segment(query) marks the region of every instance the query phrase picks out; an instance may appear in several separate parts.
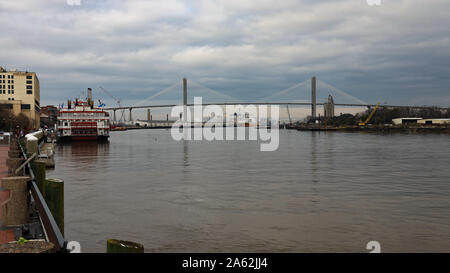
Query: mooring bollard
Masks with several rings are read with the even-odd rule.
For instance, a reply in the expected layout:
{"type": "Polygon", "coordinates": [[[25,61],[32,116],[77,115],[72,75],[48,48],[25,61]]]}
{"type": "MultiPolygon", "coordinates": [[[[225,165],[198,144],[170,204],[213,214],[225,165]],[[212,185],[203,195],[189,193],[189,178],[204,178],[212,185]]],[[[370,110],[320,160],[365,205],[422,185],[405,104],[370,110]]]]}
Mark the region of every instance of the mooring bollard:
{"type": "Polygon", "coordinates": [[[4,226],[22,225],[28,222],[29,218],[29,213],[28,194],[27,185],[31,178],[24,176],[17,176],[13,177],[4,177],[2,180],[2,186],[3,190],[10,190],[10,198],[1,208],[1,224],[4,226]]]}
{"type": "Polygon", "coordinates": [[[43,195],[45,190],[43,186],[44,186],[44,182],[46,178],[46,164],[44,161],[37,159],[38,160],[34,160],[31,164],[31,167],[35,176],[36,182],[39,189],[43,195]]]}
{"type": "Polygon", "coordinates": [[[114,239],[108,239],[107,242],[107,253],[144,253],[144,246],[141,244],[129,241],[126,241],[114,239]]]}
{"type": "Polygon", "coordinates": [[[28,136],[26,140],[26,147],[27,153],[31,154],[36,153],[38,153],[38,138],[33,136],[28,136]]]}
{"type": "MultiPolygon", "coordinates": [[[[43,195],[46,202],[60,230],[64,237],[64,181],[59,179],[54,179],[50,178],[44,180],[43,187],[43,195]]],[[[44,169],[45,171],[45,164],[44,169]]]]}

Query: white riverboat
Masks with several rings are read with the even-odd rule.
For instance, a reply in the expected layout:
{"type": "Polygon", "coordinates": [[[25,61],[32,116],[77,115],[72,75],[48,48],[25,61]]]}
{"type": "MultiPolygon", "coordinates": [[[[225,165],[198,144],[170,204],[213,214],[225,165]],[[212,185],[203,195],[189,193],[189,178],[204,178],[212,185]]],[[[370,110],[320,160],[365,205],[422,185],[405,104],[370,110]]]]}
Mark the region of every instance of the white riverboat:
{"type": "Polygon", "coordinates": [[[60,142],[81,141],[85,140],[96,141],[108,141],[110,128],[110,120],[109,113],[99,107],[95,107],[92,98],[91,89],[88,89],[88,97],[86,101],[84,101],[77,99],[73,102],[69,100],[66,107],[60,109],[55,127],[57,141],[60,142]]]}

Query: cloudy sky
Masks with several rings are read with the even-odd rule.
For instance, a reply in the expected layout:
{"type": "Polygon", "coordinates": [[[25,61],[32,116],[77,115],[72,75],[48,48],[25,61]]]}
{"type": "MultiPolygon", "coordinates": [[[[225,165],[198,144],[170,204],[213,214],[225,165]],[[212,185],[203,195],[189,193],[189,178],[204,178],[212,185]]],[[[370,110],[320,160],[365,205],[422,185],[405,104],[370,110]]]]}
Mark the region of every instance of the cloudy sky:
{"type": "MultiPolygon", "coordinates": [[[[201,86],[207,87],[243,101],[259,100],[314,76],[366,102],[387,102],[391,104],[450,105],[450,0],[382,0],[382,6],[369,6],[365,0],[253,0],[203,0],[193,1],[171,0],[140,1],[98,0],[81,0],[81,5],[68,5],[66,0],[0,0],[0,66],[37,72],[41,83],[41,104],[57,104],[71,97],[77,96],[88,87],[103,86],[126,104],[135,104],[167,87],[180,83],[183,76],[201,86]]],[[[104,100],[108,101],[106,94],[99,94],[104,100]]]]}

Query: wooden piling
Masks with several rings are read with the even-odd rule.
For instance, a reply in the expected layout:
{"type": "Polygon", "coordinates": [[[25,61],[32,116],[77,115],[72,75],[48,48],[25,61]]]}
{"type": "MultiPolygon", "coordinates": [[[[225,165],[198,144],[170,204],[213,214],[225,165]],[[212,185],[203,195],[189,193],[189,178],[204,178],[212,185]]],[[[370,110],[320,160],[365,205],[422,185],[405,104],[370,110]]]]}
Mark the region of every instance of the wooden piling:
{"type": "MultiPolygon", "coordinates": [[[[64,180],[48,178],[44,180],[43,187],[43,195],[46,202],[63,236],[64,236],[64,180]]],[[[45,164],[44,169],[45,171],[45,164]]]]}
{"type": "Polygon", "coordinates": [[[46,165],[45,161],[40,160],[38,159],[39,160],[35,160],[31,163],[31,167],[35,176],[36,182],[39,189],[43,195],[45,190],[44,187],[44,182],[46,178],[46,165]]]}
{"type": "Polygon", "coordinates": [[[108,240],[107,241],[107,253],[144,253],[144,246],[141,244],[129,241],[126,241],[114,239],[110,239],[108,240]]]}

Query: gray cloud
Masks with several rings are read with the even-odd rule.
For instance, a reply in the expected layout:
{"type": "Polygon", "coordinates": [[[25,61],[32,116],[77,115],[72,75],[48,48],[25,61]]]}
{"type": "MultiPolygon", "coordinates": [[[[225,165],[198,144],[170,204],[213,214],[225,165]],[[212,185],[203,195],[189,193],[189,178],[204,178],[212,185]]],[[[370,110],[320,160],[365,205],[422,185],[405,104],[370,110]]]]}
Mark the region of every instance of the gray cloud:
{"type": "Polygon", "coordinates": [[[68,6],[65,0],[33,0],[9,1],[1,0],[0,5],[1,44],[0,65],[36,71],[40,79],[43,103],[57,103],[77,95],[88,87],[103,86],[127,103],[135,103],[179,81],[185,76],[211,88],[243,100],[255,100],[289,87],[314,75],[360,99],[370,102],[383,101],[402,104],[431,104],[448,106],[450,102],[450,22],[450,2],[445,0],[384,0],[381,7],[369,7],[365,0],[303,1],[242,0],[188,1],[176,0],[136,1],[82,1],[82,6],[68,6]]]}

